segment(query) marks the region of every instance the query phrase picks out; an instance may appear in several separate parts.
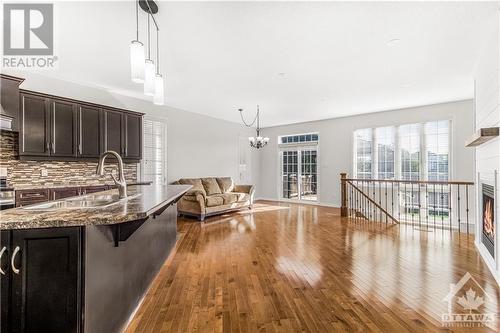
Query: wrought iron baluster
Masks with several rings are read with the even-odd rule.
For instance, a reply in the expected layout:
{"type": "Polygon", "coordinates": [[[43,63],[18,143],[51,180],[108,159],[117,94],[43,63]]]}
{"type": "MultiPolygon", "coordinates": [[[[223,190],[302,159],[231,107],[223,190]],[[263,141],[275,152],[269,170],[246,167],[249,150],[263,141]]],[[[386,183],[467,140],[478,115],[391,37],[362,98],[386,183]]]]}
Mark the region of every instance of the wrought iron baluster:
{"type": "Polygon", "coordinates": [[[439,209],[441,218],[441,226],[444,230],[444,199],[443,184],[440,185],[441,193],[441,201],[440,206],[443,207],[439,209]]]}
{"type": "Polygon", "coordinates": [[[448,188],[448,197],[449,221],[449,229],[451,232],[452,228],[452,218],[451,195],[451,185],[449,185],[448,188]]]}
{"type": "Polygon", "coordinates": [[[425,203],[426,207],[425,211],[426,215],[426,228],[428,228],[428,224],[429,206],[428,185],[429,184],[425,184],[425,203]]]}
{"type": "Polygon", "coordinates": [[[457,184],[457,208],[458,222],[458,226],[459,234],[461,231],[461,211],[461,204],[460,199],[461,201],[460,194],[460,184],[457,184]]]}
{"type": "Polygon", "coordinates": [[[465,185],[466,191],[466,222],[467,234],[469,234],[469,189],[469,184],[465,185]]]}
{"type": "Polygon", "coordinates": [[[436,227],[436,212],[437,214],[436,208],[436,204],[438,196],[436,190],[436,184],[433,184],[433,212],[434,228],[435,231],[436,227]]]}

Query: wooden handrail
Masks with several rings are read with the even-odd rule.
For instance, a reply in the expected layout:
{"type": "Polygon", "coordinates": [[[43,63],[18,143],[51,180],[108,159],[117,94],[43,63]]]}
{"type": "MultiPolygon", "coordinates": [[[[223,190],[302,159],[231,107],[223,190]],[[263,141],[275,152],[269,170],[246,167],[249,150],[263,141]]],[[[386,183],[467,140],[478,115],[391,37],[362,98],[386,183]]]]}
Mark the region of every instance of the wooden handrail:
{"type": "Polygon", "coordinates": [[[474,182],[458,181],[422,181],[404,180],[376,179],[365,179],[349,178],[345,178],[345,181],[356,182],[376,182],[397,183],[401,183],[422,184],[445,185],[474,185],[474,182]]]}
{"type": "Polygon", "coordinates": [[[353,188],[376,207],[379,209],[391,219],[396,223],[399,223],[399,221],[395,218],[382,207],[380,205],[367,195],[360,189],[350,181],[348,180],[347,179],[347,183],[350,184],[353,188]]]}

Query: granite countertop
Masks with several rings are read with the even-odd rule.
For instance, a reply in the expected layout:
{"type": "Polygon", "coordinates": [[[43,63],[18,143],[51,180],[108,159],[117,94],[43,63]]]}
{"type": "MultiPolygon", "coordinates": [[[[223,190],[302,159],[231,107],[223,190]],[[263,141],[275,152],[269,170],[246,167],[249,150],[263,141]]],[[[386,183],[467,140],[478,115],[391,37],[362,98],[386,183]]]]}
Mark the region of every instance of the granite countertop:
{"type": "MultiPolygon", "coordinates": [[[[60,183],[52,184],[48,183],[42,184],[20,185],[12,186],[8,186],[16,190],[30,190],[37,189],[60,188],[81,187],[104,186],[111,186],[116,185],[112,182],[106,182],[104,183],[60,183]]],[[[150,185],[153,183],[150,181],[145,181],[143,182],[139,181],[131,182],[127,183],[127,186],[140,185],[150,185]]]]}
{"type": "MultiPolygon", "coordinates": [[[[52,210],[32,210],[21,208],[16,208],[0,211],[0,230],[60,227],[96,225],[111,225],[138,220],[146,218],[175,200],[192,187],[189,185],[151,185],[149,186],[131,186],[127,189],[129,198],[123,199],[111,205],[104,207],[82,208],[60,208],[52,210]],[[135,195],[139,196],[131,197],[135,195]]],[[[118,194],[118,189],[99,192],[98,195],[114,194],[118,194]]],[[[69,198],[57,201],[64,201],[71,198],[69,198]]],[[[96,195],[95,193],[86,196],[96,195]]]]}

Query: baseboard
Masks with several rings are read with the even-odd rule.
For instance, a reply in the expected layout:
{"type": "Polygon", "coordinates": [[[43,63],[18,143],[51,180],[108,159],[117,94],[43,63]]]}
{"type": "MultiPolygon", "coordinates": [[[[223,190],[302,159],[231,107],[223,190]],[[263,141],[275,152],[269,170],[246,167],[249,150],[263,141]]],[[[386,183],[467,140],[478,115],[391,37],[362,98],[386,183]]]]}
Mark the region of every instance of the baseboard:
{"type": "Polygon", "coordinates": [[[283,203],[298,204],[310,205],[315,206],[320,206],[334,208],[341,208],[338,206],[330,203],[320,202],[295,202],[291,201],[283,200],[272,198],[265,198],[261,197],[261,198],[254,199],[254,202],[260,200],[267,201],[271,201],[283,203]]]}

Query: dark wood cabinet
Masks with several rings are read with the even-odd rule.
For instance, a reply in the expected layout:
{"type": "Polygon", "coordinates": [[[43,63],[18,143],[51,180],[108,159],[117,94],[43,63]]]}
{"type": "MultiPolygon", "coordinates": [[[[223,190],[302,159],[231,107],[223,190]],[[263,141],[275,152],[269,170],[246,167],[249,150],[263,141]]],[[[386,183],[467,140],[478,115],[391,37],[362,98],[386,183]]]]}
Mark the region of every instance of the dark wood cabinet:
{"type": "Polygon", "coordinates": [[[47,98],[40,96],[28,94],[22,94],[21,98],[22,110],[20,119],[21,123],[20,144],[20,155],[49,156],[50,152],[50,117],[47,98]]]}
{"type": "Polygon", "coordinates": [[[99,192],[108,190],[111,187],[107,185],[103,185],[101,186],[94,186],[82,187],[81,191],[83,195],[84,194],[87,194],[99,192]]]}
{"type": "Polygon", "coordinates": [[[101,132],[102,132],[100,116],[100,108],[82,105],[78,105],[78,135],[79,139],[78,148],[79,156],[83,157],[98,158],[102,150],[102,137],[101,132]]]}
{"type": "Polygon", "coordinates": [[[124,114],[125,142],[124,159],[133,159],[137,160],[142,158],[142,139],[143,135],[142,126],[142,116],[133,114],[124,114]]]}
{"type": "Polygon", "coordinates": [[[106,109],[103,109],[102,111],[104,127],[103,144],[103,151],[112,150],[118,153],[123,156],[125,148],[124,139],[124,127],[122,114],[123,113],[106,109]]]}
{"type": "Polygon", "coordinates": [[[68,187],[64,188],[55,188],[51,190],[51,199],[53,200],[57,200],[66,198],[71,197],[78,196],[83,193],[81,193],[81,188],[79,187],[68,187]]]}
{"type": "Polygon", "coordinates": [[[81,324],[81,270],[81,232],[79,226],[69,228],[11,230],[10,252],[13,265],[9,272],[10,284],[10,299],[6,304],[2,303],[2,311],[6,305],[9,309],[8,318],[2,318],[2,322],[8,319],[10,327],[9,332],[80,332],[81,324]]]}
{"type": "Polygon", "coordinates": [[[10,269],[11,247],[11,242],[10,240],[11,232],[3,229],[0,233],[0,314],[1,318],[0,323],[0,332],[10,332],[10,320],[6,319],[10,317],[10,307],[6,306],[10,301],[10,269]]]}
{"type": "Polygon", "coordinates": [[[50,106],[51,110],[50,115],[50,126],[49,126],[51,134],[50,155],[52,156],[67,157],[75,157],[77,154],[77,115],[76,104],[55,99],[50,99],[50,106]]]}
{"type": "Polygon", "coordinates": [[[12,119],[12,131],[18,131],[19,113],[19,86],[23,81],[23,79],[7,75],[1,74],[0,77],[0,104],[1,102],[0,114],[9,118],[12,119]]]}
{"type": "Polygon", "coordinates": [[[33,204],[42,203],[51,200],[50,191],[49,189],[29,189],[25,190],[15,190],[15,201],[16,207],[20,207],[29,205],[33,204]]]}
{"type": "Polygon", "coordinates": [[[83,103],[68,99],[32,92],[22,91],[21,98],[20,159],[70,160],[96,160],[105,150],[113,150],[120,154],[126,162],[136,162],[142,158],[142,114],[124,110],[83,103]]]}

